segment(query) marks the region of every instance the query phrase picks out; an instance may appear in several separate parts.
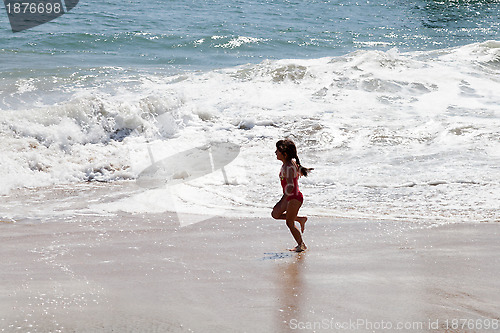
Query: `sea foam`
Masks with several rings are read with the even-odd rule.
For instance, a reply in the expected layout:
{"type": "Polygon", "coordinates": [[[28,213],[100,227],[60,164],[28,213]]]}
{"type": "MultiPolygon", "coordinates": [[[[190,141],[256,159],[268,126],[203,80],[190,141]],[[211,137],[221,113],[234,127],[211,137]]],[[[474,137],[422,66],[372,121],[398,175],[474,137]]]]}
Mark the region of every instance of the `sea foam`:
{"type": "MultiPolygon", "coordinates": [[[[203,72],[162,73],[111,68],[76,70],[68,76],[56,73],[51,76],[10,77],[9,89],[2,89],[0,121],[1,133],[1,192],[6,195],[12,188],[89,181],[133,180],[154,161],[213,141],[228,142],[240,146],[241,154],[228,166],[227,183],[218,172],[184,184],[180,195],[186,211],[199,207],[221,214],[264,214],[279,199],[281,189],[276,177],[280,166],[274,155],[274,141],[287,136],[295,140],[303,165],[316,168],[309,178],[301,178],[301,187],[306,198],[304,209],[316,214],[415,219],[426,218],[450,220],[497,220],[499,192],[499,102],[500,42],[489,41],[456,48],[422,52],[376,51],[360,51],[337,57],[302,60],[266,60],[260,63],[203,72]]],[[[114,205],[112,209],[124,209],[124,205],[114,205]]]]}

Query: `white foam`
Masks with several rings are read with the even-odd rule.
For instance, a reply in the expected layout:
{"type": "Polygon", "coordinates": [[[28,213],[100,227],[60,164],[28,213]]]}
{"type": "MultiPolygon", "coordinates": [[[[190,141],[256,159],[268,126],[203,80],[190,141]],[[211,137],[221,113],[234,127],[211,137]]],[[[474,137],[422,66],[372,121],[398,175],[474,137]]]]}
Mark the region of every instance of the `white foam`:
{"type": "MultiPolygon", "coordinates": [[[[148,73],[125,74],[115,70],[111,78],[98,74],[85,85],[75,73],[75,85],[71,89],[50,85],[50,93],[66,94],[68,100],[55,103],[49,97],[33,102],[15,102],[16,94],[34,89],[41,97],[44,88],[33,81],[20,79],[19,91],[4,98],[13,107],[2,110],[0,124],[2,130],[1,191],[6,194],[10,188],[92,180],[133,179],[151,163],[148,148],[160,159],[214,140],[231,142],[241,147],[241,153],[227,170],[230,185],[211,175],[182,186],[173,196],[180,201],[178,211],[206,210],[210,214],[267,214],[282,193],[276,176],[281,165],[274,157],[275,141],[288,136],[296,141],[303,165],[316,167],[310,178],[302,178],[301,183],[306,199],[303,209],[309,213],[387,217],[422,217],[467,220],[496,220],[499,194],[499,140],[500,116],[498,42],[491,41],[452,49],[424,52],[400,53],[396,48],[387,52],[360,51],[340,57],[305,60],[278,60],[200,73],[184,73],[174,76],[148,73]],[[193,188],[200,196],[192,195],[193,188]]],[[[152,199],[153,193],[146,192],[118,203],[95,207],[101,210],[135,209],[141,211],[163,211],[170,206],[152,199]]]]}

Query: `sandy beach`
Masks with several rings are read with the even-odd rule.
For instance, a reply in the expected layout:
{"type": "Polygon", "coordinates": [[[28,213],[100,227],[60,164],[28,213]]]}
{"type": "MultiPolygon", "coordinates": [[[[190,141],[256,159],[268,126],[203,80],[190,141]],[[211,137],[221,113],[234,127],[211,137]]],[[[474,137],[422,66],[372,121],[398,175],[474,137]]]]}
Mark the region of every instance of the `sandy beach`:
{"type": "MultiPolygon", "coordinates": [[[[500,296],[499,223],[445,224],[329,218],[311,216],[304,236],[309,249],[299,254],[285,250],[294,245],[285,224],[269,218],[235,218],[213,217],[181,228],[174,214],[118,214],[106,216],[84,213],[39,220],[31,218],[1,223],[1,251],[0,332],[289,332],[293,331],[316,332],[326,331],[387,332],[397,331],[418,332],[490,332],[499,330],[500,296]]],[[[75,195],[65,197],[78,205],[75,195]]]]}
{"type": "MultiPolygon", "coordinates": [[[[0,333],[190,333],[389,332],[500,333],[500,1],[151,1],[5,0],[0,46],[0,333]],[[299,254],[288,250],[297,246],[284,221],[273,220],[271,211],[292,185],[304,195],[298,216],[309,216],[303,240],[309,249],[299,254]]],[[[298,208],[293,200],[288,213],[298,208]]]]}

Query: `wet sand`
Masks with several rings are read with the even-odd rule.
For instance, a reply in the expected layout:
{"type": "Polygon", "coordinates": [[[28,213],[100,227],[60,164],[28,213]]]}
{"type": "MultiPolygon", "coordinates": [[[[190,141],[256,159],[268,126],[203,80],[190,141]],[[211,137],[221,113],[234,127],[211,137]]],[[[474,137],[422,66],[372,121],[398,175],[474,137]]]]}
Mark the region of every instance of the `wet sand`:
{"type": "Polygon", "coordinates": [[[1,225],[1,253],[0,332],[282,332],[395,331],[420,332],[424,331],[447,332],[499,331],[500,307],[499,223],[456,224],[440,225],[429,223],[335,219],[310,217],[304,238],[309,249],[299,254],[286,251],[295,245],[283,222],[259,218],[235,219],[216,217],[181,228],[174,215],[163,214],[98,216],[78,215],[42,221],[27,219],[1,225]],[[489,321],[492,328],[484,330],[489,321]]]}

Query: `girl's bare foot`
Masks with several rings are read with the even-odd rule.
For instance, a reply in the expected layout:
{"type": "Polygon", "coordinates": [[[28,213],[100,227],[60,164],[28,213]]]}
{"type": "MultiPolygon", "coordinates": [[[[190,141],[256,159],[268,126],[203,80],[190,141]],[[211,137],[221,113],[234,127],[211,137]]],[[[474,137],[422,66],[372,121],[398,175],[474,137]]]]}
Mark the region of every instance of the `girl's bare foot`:
{"type": "Polygon", "coordinates": [[[305,223],[307,222],[308,218],[306,217],[297,217],[297,221],[298,221],[301,227],[301,232],[304,233],[305,227],[305,223]]]}
{"type": "Polygon", "coordinates": [[[290,250],[290,251],[297,252],[301,252],[307,249],[306,245],[302,242],[301,244],[296,246],[295,248],[291,249],[290,250]]]}

